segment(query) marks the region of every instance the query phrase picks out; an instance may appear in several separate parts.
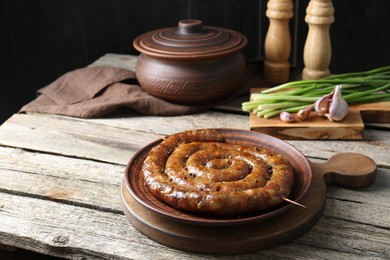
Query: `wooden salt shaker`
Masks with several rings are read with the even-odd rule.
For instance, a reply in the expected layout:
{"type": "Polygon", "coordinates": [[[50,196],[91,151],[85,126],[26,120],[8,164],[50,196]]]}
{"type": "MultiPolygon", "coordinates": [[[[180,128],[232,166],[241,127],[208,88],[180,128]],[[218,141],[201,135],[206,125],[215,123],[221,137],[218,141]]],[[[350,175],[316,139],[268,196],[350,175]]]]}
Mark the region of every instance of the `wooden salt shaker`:
{"type": "Polygon", "coordinates": [[[302,79],[318,79],[329,75],[330,73],[328,68],[331,60],[331,43],[329,31],[329,27],[334,21],[334,9],[331,0],[311,0],[306,10],[306,15],[305,20],[309,27],[308,33],[304,48],[304,61],[305,67],[302,73],[302,79]]]}
{"type": "Polygon", "coordinates": [[[290,70],[290,65],[288,61],[291,48],[291,39],[288,25],[289,21],[293,15],[293,5],[292,0],[268,0],[266,15],[269,18],[270,22],[265,41],[265,58],[263,76],[266,81],[273,83],[279,83],[288,82],[290,70]]]}

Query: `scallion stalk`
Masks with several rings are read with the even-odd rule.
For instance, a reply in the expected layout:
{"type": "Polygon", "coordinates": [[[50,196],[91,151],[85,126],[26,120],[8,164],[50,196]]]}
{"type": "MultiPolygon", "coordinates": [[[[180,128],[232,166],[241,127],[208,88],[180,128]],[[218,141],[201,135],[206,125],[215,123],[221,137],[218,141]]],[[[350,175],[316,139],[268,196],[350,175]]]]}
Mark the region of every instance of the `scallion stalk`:
{"type": "Polygon", "coordinates": [[[283,111],[294,113],[311,105],[323,96],[329,94],[334,89],[336,85],[341,85],[341,88],[343,97],[348,104],[367,103],[386,101],[390,100],[390,66],[386,66],[366,71],[349,73],[330,76],[322,79],[314,80],[302,80],[285,83],[262,91],[251,95],[250,101],[242,103],[242,110],[248,112],[255,112],[257,116],[267,118],[279,115],[283,111]]]}

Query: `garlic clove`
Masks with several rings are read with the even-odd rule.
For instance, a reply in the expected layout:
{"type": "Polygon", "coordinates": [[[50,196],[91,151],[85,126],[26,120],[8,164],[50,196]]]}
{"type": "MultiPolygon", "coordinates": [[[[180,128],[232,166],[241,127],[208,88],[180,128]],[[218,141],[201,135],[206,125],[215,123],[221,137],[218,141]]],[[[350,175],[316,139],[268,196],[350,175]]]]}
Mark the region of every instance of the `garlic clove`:
{"type": "Polygon", "coordinates": [[[348,104],[342,96],[341,90],[341,86],[337,85],[333,91],[333,95],[331,103],[330,102],[328,113],[325,114],[330,121],[340,121],[345,118],[345,117],[348,113],[348,104]]]}
{"type": "Polygon", "coordinates": [[[310,115],[311,112],[313,108],[313,105],[311,105],[309,106],[304,109],[299,110],[296,115],[297,115],[298,118],[303,121],[307,119],[310,115]]]}
{"type": "Polygon", "coordinates": [[[315,103],[314,106],[316,113],[321,116],[326,114],[327,113],[328,113],[331,100],[332,100],[333,92],[333,91],[329,94],[327,94],[318,99],[315,103]]]}
{"type": "Polygon", "coordinates": [[[295,119],[294,119],[293,115],[285,111],[284,111],[280,113],[280,120],[284,122],[288,122],[289,123],[294,122],[295,119]]]}

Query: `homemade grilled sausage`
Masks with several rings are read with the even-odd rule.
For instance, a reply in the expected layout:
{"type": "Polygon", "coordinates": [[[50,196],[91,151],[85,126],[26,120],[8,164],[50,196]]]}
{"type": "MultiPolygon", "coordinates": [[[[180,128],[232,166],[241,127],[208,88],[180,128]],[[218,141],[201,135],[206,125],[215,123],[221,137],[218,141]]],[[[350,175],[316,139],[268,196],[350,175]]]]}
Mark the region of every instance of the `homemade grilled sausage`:
{"type": "Polygon", "coordinates": [[[294,176],[293,170],[288,161],[279,154],[275,154],[264,147],[251,146],[227,143],[223,135],[216,130],[201,129],[182,132],[169,136],[150,151],[144,162],[142,169],[145,184],[156,197],[177,209],[189,212],[225,216],[245,214],[271,208],[277,206],[283,202],[283,198],[287,198],[291,192],[294,176]]]}

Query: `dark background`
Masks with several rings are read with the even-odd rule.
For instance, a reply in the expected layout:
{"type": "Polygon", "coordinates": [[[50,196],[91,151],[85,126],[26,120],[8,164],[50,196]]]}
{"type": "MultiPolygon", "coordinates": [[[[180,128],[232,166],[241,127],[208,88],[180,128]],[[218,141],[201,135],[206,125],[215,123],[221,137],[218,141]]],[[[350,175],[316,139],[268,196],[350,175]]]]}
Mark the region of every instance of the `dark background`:
{"type": "MultiPolygon", "coordinates": [[[[36,97],[36,90],[46,85],[68,71],[88,65],[106,53],[138,54],[132,46],[133,39],[142,33],[155,29],[175,26],[179,20],[187,18],[201,19],[205,25],[229,28],[242,32],[248,37],[249,43],[243,52],[247,60],[262,58],[264,54],[263,45],[268,26],[268,19],[265,15],[267,1],[255,0],[0,0],[0,64],[1,68],[0,81],[0,124],[18,110],[23,105],[36,97]]],[[[369,69],[390,64],[390,0],[334,0],[335,22],[330,29],[332,44],[332,59],[330,67],[332,73],[342,73],[369,69]]],[[[305,11],[309,0],[295,0],[295,15],[290,22],[291,37],[293,38],[290,62],[293,66],[303,68],[302,55],[308,28],[304,21],[305,11]]]]}

